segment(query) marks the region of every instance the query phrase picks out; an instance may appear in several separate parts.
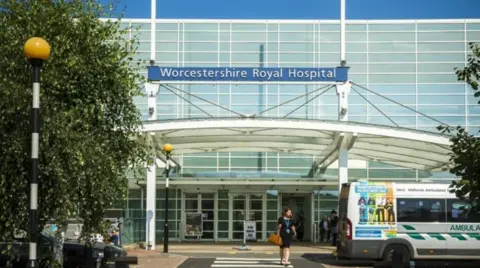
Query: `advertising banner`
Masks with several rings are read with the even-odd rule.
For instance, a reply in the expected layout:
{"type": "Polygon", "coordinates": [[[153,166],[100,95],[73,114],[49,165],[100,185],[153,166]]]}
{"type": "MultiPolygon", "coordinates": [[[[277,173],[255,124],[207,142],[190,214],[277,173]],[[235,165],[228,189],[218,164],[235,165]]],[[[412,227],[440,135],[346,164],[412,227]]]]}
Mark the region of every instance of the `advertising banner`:
{"type": "Polygon", "coordinates": [[[355,185],[355,191],[359,214],[359,221],[357,226],[355,229],[355,237],[365,239],[376,239],[384,237],[396,236],[396,222],[395,215],[394,194],[393,185],[390,183],[384,183],[368,182],[355,185]]]}
{"type": "Polygon", "coordinates": [[[203,214],[201,213],[186,213],[185,235],[186,236],[202,236],[203,234],[203,214]]]}

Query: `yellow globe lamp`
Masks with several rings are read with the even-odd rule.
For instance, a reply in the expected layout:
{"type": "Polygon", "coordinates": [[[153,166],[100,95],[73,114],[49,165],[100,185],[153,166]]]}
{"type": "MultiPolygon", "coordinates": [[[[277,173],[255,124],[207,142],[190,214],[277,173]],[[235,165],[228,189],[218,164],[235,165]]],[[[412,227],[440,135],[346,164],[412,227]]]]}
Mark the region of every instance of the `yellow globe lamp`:
{"type": "Polygon", "coordinates": [[[164,144],[163,147],[163,151],[168,154],[172,152],[173,150],[173,146],[171,144],[167,143],[168,144],[164,144]]]}
{"type": "Polygon", "coordinates": [[[35,59],[46,60],[50,57],[51,49],[49,43],[43,39],[38,37],[32,37],[25,42],[24,47],[24,52],[25,56],[29,59],[35,59]]]}

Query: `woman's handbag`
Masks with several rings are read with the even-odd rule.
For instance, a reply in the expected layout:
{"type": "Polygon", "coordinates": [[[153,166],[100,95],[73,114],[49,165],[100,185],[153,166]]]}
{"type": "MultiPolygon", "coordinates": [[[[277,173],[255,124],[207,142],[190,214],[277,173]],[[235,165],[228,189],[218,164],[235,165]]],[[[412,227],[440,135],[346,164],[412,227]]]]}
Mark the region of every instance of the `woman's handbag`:
{"type": "Polygon", "coordinates": [[[268,242],[275,245],[280,246],[282,245],[282,239],[278,234],[274,233],[273,234],[272,233],[268,239],[268,242]]]}

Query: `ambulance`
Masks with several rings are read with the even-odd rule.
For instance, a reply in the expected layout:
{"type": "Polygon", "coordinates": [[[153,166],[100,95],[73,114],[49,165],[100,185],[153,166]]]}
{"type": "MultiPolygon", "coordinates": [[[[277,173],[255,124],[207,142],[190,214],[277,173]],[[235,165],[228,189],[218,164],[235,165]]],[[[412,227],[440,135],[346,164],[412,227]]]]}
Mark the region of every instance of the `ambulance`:
{"type": "Polygon", "coordinates": [[[360,181],[343,184],[340,192],[339,209],[339,237],[336,254],[339,258],[354,259],[382,259],[386,261],[390,261],[393,251],[401,253],[405,261],[417,259],[480,259],[480,214],[478,210],[472,209],[472,205],[456,197],[454,193],[450,193],[449,184],[375,182],[360,181]]]}

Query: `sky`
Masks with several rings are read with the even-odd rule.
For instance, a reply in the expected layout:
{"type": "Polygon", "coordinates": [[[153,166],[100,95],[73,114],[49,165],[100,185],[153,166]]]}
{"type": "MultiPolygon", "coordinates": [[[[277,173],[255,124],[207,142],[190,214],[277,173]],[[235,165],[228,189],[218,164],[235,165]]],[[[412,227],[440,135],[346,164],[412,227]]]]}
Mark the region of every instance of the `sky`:
{"type": "MultiPolygon", "coordinates": [[[[339,19],[339,0],[157,0],[157,18],[194,19],[339,19]]],[[[346,0],[346,13],[347,19],[419,19],[480,18],[480,0],[346,0]]],[[[117,0],[125,11],[125,18],[150,18],[150,0],[117,0]]],[[[110,0],[99,0],[104,3],[110,0]]]]}

